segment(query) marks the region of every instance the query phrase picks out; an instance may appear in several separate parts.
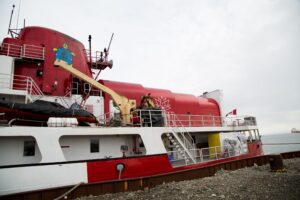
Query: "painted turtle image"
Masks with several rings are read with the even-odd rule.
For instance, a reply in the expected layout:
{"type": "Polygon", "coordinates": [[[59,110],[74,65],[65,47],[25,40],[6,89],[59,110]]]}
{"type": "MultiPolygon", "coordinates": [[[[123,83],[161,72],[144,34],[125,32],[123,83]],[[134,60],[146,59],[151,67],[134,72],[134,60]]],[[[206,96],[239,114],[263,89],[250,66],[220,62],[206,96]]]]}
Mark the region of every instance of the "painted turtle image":
{"type": "Polygon", "coordinates": [[[68,45],[69,44],[65,43],[64,42],[63,47],[56,49],[58,48],[55,48],[52,50],[56,52],[55,58],[58,60],[62,60],[66,62],[70,65],[72,65],[72,56],[75,56],[75,54],[68,49],[68,45]]]}

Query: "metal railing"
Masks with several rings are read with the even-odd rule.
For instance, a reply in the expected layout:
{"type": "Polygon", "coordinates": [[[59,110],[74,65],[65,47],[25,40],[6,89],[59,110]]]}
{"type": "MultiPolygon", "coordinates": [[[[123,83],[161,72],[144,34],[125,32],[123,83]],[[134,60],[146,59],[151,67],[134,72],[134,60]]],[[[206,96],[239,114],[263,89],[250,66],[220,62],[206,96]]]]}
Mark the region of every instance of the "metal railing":
{"type": "Polygon", "coordinates": [[[178,126],[191,127],[226,127],[245,126],[256,125],[256,119],[253,117],[244,116],[226,117],[207,115],[200,115],[180,114],[176,114],[168,113],[166,124],[174,124],[178,126]]]}
{"type": "Polygon", "coordinates": [[[180,133],[183,139],[184,145],[189,148],[194,147],[194,140],[190,134],[185,128],[184,124],[178,119],[177,115],[172,114],[172,115],[167,114],[166,117],[166,125],[169,127],[173,127],[173,132],[180,133]],[[167,119],[170,117],[172,117],[172,119],[167,119]],[[172,120],[173,118],[173,122],[172,120]]]}
{"type": "Polygon", "coordinates": [[[206,127],[210,126],[217,127],[221,127],[222,125],[223,117],[218,116],[206,115],[198,115],[180,114],[169,114],[168,121],[181,125],[188,127],[206,127]]]}
{"type": "MultiPolygon", "coordinates": [[[[204,148],[198,149],[189,149],[189,150],[194,157],[197,163],[209,162],[210,161],[228,158],[237,156],[248,153],[248,149],[245,151],[243,147],[239,146],[234,147],[232,146],[215,146],[213,147],[204,148]]],[[[169,159],[175,167],[191,164],[185,161],[187,160],[182,156],[182,152],[176,151],[167,151],[169,159]]]]}
{"type": "MultiPolygon", "coordinates": [[[[166,116],[165,115],[165,111],[161,110],[150,110],[138,109],[133,112],[130,116],[131,122],[125,125],[127,126],[140,127],[166,127],[165,120],[166,116]]],[[[119,124],[121,125],[121,121],[122,117],[119,111],[115,111],[117,112],[111,112],[103,114],[104,115],[97,116],[97,118],[102,125],[107,126],[115,126],[119,124]]]]}
{"type": "Polygon", "coordinates": [[[100,89],[96,89],[96,88],[91,86],[89,83],[85,83],[81,84],[80,82],[74,82],[73,80],[72,85],[72,86],[71,90],[72,94],[81,94],[83,93],[88,94],[92,96],[102,96],[102,91],[100,89]]]}
{"type": "MultiPolygon", "coordinates": [[[[228,127],[251,126],[257,126],[255,117],[243,116],[229,117],[225,117],[206,115],[190,115],[186,114],[186,115],[181,114],[167,113],[163,110],[145,110],[135,110],[131,115],[131,123],[127,124],[128,126],[143,127],[177,127],[181,132],[185,132],[184,128],[189,127],[228,127]]],[[[120,121],[121,117],[120,113],[107,113],[97,117],[100,118],[104,125],[110,126],[110,122],[116,119],[120,121]]]]}
{"type": "Polygon", "coordinates": [[[103,51],[101,56],[101,51],[99,51],[91,52],[91,53],[90,55],[90,50],[89,49],[85,49],[86,54],[87,56],[88,62],[92,62],[91,61],[94,63],[101,61],[104,62],[102,61],[107,61],[107,54],[106,56],[104,52],[103,51]],[[91,55],[91,57],[89,56],[91,55]]]}
{"type": "Polygon", "coordinates": [[[14,75],[4,74],[0,73],[0,87],[1,89],[5,89],[22,90],[27,92],[27,94],[31,95],[40,96],[44,96],[42,91],[41,91],[39,87],[31,77],[19,75],[14,75]]]}
{"type": "MultiPolygon", "coordinates": [[[[114,126],[112,127],[120,126],[122,125],[121,121],[121,117],[120,113],[114,112],[109,112],[111,113],[107,113],[97,116],[96,117],[100,125],[105,126],[114,126]]],[[[128,126],[134,126],[134,124],[132,123],[128,124],[126,125],[128,126]]]]}
{"type": "Polygon", "coordinates": [[[21,45],[12,44],[8,43],[2,43],[1,46],[0,55],[4,55],[13,57],[22,58],[29,58],[33,59],[44,60],[45,58],[45,47],[38,46],[34,45],[25,44],[21,45]]]}

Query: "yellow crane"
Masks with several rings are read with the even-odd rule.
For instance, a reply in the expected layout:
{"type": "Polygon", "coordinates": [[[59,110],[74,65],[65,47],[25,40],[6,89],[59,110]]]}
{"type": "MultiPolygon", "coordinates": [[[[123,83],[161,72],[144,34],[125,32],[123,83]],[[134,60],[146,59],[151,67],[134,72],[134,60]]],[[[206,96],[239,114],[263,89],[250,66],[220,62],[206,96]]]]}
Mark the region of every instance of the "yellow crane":
{"type": "Polygon", "coordinates": [[[136,100],[129,99],[126,97],[121,95],[109,88],[101,84],[92,78],[81,72],[65,62],[66,61],[56,59],[54,63],[55,66],[58,66],[69,72],[73,75],[85,81],[95,87],[110,95],[114,102],[118,107],[120,109],[122,122],[125,125],[130,123],[131,121],[131,111],[136,108],[136,100]]]}

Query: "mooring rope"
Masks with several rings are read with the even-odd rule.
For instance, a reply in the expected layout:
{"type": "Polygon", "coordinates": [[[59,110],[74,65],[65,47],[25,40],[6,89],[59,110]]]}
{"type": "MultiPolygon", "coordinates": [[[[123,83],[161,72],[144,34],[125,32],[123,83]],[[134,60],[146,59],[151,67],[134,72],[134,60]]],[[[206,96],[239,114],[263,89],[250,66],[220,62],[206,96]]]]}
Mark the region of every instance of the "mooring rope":
{"type": "Polygon", "coordinates": [[[54,199],[55,200],[61,200],[59,199],[63,198],[68,195],[68,194],[74,190],[82,184],[84,183],[82,182],[81,182],[77,184],[68,191],[65,193],[54,199]]]}

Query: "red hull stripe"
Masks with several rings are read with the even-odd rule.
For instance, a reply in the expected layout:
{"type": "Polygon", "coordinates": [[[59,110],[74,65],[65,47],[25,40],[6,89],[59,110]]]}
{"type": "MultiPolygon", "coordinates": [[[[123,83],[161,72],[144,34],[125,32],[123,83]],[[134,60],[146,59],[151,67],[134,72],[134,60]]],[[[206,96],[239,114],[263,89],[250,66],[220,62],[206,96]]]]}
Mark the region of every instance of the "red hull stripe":
{"type": "Polygon", "coordinates": [[[115,180],[119,178],[119,173],[116,169],[116,164],[122,163],[125,165],[125,169],[122,171],[121,176],[122,179],[127,178],[141,177],[154,175],[166,173],[173,171],[173,169],[168,159],[168,157],[165,153],[165,155],[158,155],[142,157],[138,157],[127,159],[129,158],[124,158],[112,160],[106,160],[89,162],[87,163],[88,179],[89,183],[102,181],[115,180]]]}

